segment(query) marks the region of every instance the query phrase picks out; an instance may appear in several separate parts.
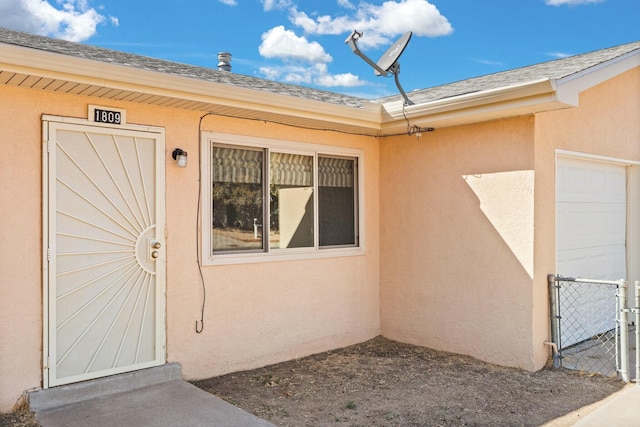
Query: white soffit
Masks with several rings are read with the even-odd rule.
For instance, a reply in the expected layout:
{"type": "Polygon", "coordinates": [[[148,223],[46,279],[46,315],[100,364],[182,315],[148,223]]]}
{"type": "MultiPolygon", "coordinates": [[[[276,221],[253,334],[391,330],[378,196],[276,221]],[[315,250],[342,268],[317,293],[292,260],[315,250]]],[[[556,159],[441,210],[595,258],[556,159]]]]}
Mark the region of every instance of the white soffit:
{"type": "Polygon", "coordinates": [[[366,102],[360,107],[342,105],[225,84],[102,62],[17,46],[0,44],[0,83],[46,90],[179,108],[218,112],[231,115],[237,114],[241,117],[258,118],[265,116],[276,120],[291,117],[299,126],[323,127],[322,123],[335,125],[340,129],[377,135],[380,127],[381,108],[379,104],[366,102]]]}

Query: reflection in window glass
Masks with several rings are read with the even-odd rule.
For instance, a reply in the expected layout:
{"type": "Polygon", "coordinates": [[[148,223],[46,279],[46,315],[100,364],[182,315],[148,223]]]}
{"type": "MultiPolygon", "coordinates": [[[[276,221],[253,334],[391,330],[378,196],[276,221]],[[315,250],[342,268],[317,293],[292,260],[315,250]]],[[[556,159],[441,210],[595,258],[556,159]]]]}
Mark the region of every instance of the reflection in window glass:
{"type": "Polygon", "coordinates": [[[364,252],[357,249],[362,245],[361,215],[362,193],[359,187],[362,183],[359,177],[363,155],[362,150],[263,139],[220,134],[218,138],[207,138],[205,148],[210,164],[203,174],[207,179],[202,184],[204,198],[203,205],[203,217],[211,228],[205,229],[208,236],[203,241],[203,249],[212,263],[228,263],[240,259],[249,263],[259,259],[285,259],[312,256],[348,255],[364,252]]]}
{"type": "Polygon", "coordinates": [[[318,205],[319,227],[319,246],[356,245],[356,194],[355,189],[357,185],[356,180],[356,159],[335,157],[318,156],[318,205]]]}
{"type": "Polygon", "coordinates": [[[270,203],[270,247],[274,249],[287,248],[314,247],[314,227],[313,156],[283,153],[270,152],[270,187],[269,191],[270,203]]]}
{"type": "Polygon", "coordinates": [[[264,249],[262,226],[264,216],[263,203],[263,179],[264,151],[213,145],[211,174],[212,178],[213,219],[212,230],[212,252],[259,250],[264,249]]]}

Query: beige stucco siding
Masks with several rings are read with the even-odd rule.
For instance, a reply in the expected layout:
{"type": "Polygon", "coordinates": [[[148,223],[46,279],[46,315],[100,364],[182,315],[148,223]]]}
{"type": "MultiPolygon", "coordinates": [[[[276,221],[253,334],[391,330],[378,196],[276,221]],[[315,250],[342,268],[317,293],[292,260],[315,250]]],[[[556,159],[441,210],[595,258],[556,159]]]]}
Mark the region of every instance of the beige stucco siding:
{"type": "Polygon", "coordinates": [[[579,94],[579,107],[537,114],[536,143],[545,153],[557,149],[567,150],[620,159],[637,160],[640,156],[640,96],[640,68],[637,67],[579,94]]]}
{"type": "Polygon", "coordinates": [[[202,267],[207,295],[203,333],[195,334],[195,321],[199,320],[203,293],[196,261],[196,214],[198,190],[198,122],[203,113],[0,86],[0,143],[5,153],[1,161],[2,178],[0,211],[4,220],[0,228],[1,297],[0,304],[0,411],[9,411],[25,390],[42,387],[43,308],[42,291],[42,114],[86,118],[88,105],[93,104],[126,109],[128,123],[163,127],[166,131],[167,360],[181,363],[186,379],[202,378],[240,369],[253,368],[364,341],[380,334],[379,301],[378,175],[379,149],[376,139],[330,132],[305,130],[261,122],[209,116],[202,121],[204,130],[358,148],[363,149],[365,161],[366,253],[360,256],[251,264],[202,267]],[[189,166],[185,169],[176,168],[170,152],[177,146],[189,152],[189,166]]]}
{"type": "Polygon", "coordinates": [[[42,323],[41,271],[42,263],[41,234],[41,129],[38,112],[34,111],[33,104],[47,106],[49,100],[35,92],[29,92],[25,97],[24,92],[0,86],[0,145],[4,154],[0,159],[0,218],[0,315],[0,411],[9,410],[18,400],[22,391],[39,386],[41,377],[42,343],[41,337],[42,323]]]}
{"type": "Polygon", "coordinates": [[[207,295],[203,334],[195,334],[195,321],[200,319],[202,288],[195,260],[195,208],[197,201],[197,170],[195,166],[197,143],[190,135],[196,135],[197,123],[195,116],[175,143],[167,133],[167,148],[179,146],[189,152],[190,164],[187,170],[179,170],[169,163],[167,168],[168,274],[168,359],[182,363],[184,376],[188,378],[199,378],[262,366],[364,341],[379,334],[378,201],[378,146],[375,139],[330,132],[311,132],[279,125],[209,116],[203,120],[203,130],[365,149],[365,210],[366,252],[364,256],[234,265],[204,266],[203,271],[207,295]]]}
{"type": "MultiPolygon", "coordinates": [[[[381,147],[381,312],[383,334],[390,338],[444,350],[468,354],[490,362],[533,370],[541,368],[548,360],[550,348],[543,344],[549,337],[547,275],[555,272],[555,160],[557,149],[636,162],[640,159],[640,69],[635,68],[581,93],[578,108],[569,108],[528,116],[439,130],[432,134],[423,134],[422,139],[403,137],[385,140],[381,147]]],[[[640,210],[635,204],[629,211],[629,251],[640,254],[636,223],[640,210]]],[[[639,174],[632,172],[628,192],[638,205],[639,174]]],[[[640,274],[640,267],[634,257],[629,257],[629,274],[640,274]]]]}
{"type": "Polygon", "coordinates": [[[391,339],[469,355],[494,363],[536,371],[548,360],[549,348],[542,343],[549,338],[547,275],[555,270],[555,165],[557,149],[632,162],[629,177],[628,240],[630,280],[640,279],[640,227],[636,226],[640,212],[640,175],[634,162],[640,161],[640,68],[636,67],[580,93],[578,107],[440,129],[417,136],[368,137],[211,115],[204,118],[199,129],[202,112],[0,86],[0,142],[4,155],[1,160],[0,212],[3,218],[0,232],[0,411],[10,410],[24,391],[42,386],[43,307],[42,170],[42,114],[86,119],[88,104],[126,109],[128,122],[165,128],[166,148],[167,360],[182,363],[185,378],[196,379],[270,364],[363,341],[381,334],[391,339]],[[201,267],[206,295],[203,333],[194,331],[204,296],[196,255],[198,247],[196,218],[199,187],[199,130],[361,149],[364,153],[365,255],[201,267]],[[170,154],[177,146],[189,152],[188,168],[177,168],[170,154]]]}
{"type": "MultiPolygon", "coordinates": [[[[533,341],[536,365],[540,365],[549,353],[540,343],[549,338],[548,299],[546,274],[556,273],[555,240],[555,174],[556,150],[560,150],[632,162],[640,162],[640,68],[635,68],[604,82],[582,93],[579,98],[579,107],[538,114],[535,125],[535,168],[536,172],[535,185],[535,278],[533,286],[534,317],[532,321],[533,329],[533,341]]],[[[627,223],[628,231],[627,252],[628,279],[632,282],[640,279],[640,264],[638,260],[640,241],[636,224],[640,221],[637,196],[640,191],[640,181],[638,177],[638,164],[630,168],[627,187],[629,208],[627,223]]]]}
{"type": "Polygon", "coordinates": [[[413,137],[402,137],[386,140],[381,147],[381,260],[381,305],[383,334],[390,338],[443,350],[467,354],[495,363],[532,369],[530,340],[532,308],[531,294],[533,259],[533,117],[522,117],[513,119],[438,130],[417,140],[413,137]]]}

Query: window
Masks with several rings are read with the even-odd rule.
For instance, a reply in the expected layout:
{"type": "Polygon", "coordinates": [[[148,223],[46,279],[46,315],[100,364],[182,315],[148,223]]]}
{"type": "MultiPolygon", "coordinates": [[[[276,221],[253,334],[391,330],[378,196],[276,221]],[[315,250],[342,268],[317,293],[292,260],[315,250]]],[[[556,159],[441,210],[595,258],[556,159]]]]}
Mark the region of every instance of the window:
{"type": "Polygon", "coordinates": [[[357,244],[356,235],[356,193],[355,188],[356,182],[357,158],[331,157],[318,155],[318,191],[319,243],[320,247],[347,245],[353,245],[357,244]]]}
{"type": "Polygon", "coordinates": [[[208,171],[203,177],[203,223],[211,226],[204,229],[203,250],[211,263],[244,262],[315,256],[336,256],[362,252],[361,217],[362,213],[361,170],[363,155],[362,150],[356,150],[222,134],[204,133],[203,144],[203,171],[208,171]]]}
{"type": "Polygon", "coordinates": [[[263,189],[264,151],[227,147],[215,147],[213,152],[212,171],[212,197],[215,207],[212,211],[213,217],[212,248],[213,252],[222,251],[242,251],[262,249],[262,232],[258,228],[258,221],[262,222],[264,216],[263,203],[263,189]]]}

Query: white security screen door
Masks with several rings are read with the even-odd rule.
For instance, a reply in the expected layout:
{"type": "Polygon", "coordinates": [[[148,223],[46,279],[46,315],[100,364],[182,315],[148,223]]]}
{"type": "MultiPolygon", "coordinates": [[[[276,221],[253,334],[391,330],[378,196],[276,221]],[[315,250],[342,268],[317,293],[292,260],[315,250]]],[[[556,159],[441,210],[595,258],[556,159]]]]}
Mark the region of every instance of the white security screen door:
{"type": "Polygon", "coordinates": [[[43,128],[47,155],[44,166],[46,171],[46,220],[47,270],[45,280],[47,336],[45,340],[45,387],[59,385],[163,364],[165,360],[165,250],[164,227],[164,133],[162,129],[141,127],[131,128],[93,126],[79,120],[49,121],[45,119],[43,128]]]}

